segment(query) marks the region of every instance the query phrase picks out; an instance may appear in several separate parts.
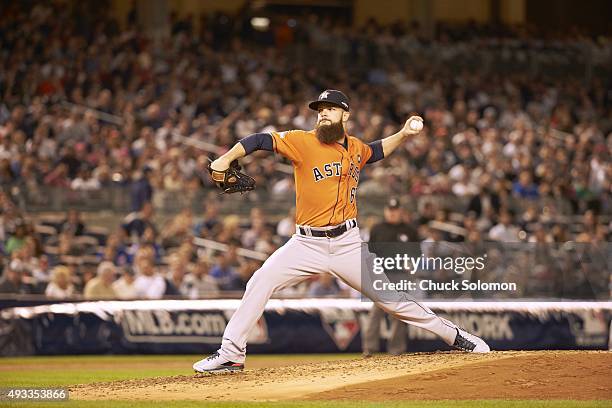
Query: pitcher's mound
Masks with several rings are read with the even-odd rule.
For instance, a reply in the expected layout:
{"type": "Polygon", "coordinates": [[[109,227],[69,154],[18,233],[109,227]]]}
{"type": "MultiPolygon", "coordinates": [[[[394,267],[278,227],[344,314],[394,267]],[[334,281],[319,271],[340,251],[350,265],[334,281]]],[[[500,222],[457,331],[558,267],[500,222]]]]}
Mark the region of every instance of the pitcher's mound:
{"type": "Polygon", "coordinates": [[[399,377],[362,384],[347,386],[309,396],[309,399],[330,400],[334,399],[351,400],[432,400],[442,399],[463,400],[486,399],[560,399],[583,400],[612,399],[612,352],[550,352],[535,352],[495,361],[484,361],[468,365],[399,377]]]}
{"type": "Polygon", "coordinates": [[[612,399],[612,388],[609,381],[612,370],[612,353],[600,351],[545,351],[541,352],[494,352],[486,354],[473,354],[453,352],[407,354],[400,356],[377,356],[373,358],[304,364],[284,367],[249,369],[237,374],[208,376],[186,375],[89,384],[71,387],[71,398],[93,400],[204,400],[215,401],[232,400],[253,401],[298,399],[335,400],[372,400],[493,399],[612,399]]]}

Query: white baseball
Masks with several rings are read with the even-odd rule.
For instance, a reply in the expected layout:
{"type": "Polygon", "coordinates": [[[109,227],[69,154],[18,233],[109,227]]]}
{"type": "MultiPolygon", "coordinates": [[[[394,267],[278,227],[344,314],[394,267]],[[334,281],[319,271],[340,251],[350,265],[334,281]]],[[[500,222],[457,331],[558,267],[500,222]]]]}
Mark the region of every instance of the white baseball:
{"type": "Polygon", "coordinates": [[[409,126],[411,130],[420,131],[423,127],[423,122],[419,120],[414,119],[409,122],[409,126]]]}

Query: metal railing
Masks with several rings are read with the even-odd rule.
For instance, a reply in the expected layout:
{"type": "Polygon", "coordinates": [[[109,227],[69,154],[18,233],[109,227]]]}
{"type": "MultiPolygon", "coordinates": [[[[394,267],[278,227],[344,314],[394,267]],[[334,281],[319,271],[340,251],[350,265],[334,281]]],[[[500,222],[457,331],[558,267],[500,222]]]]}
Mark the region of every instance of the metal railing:
{"type": "MultiPolygon", "coordinates": [[[[56,212],[62,213],[69,209],[75,209],[85,212],[109,211],[117,215],[125,215],[131,211],[130,185],[116,185],[93,191],[77,191],[66,188],[42,186],[31,187],[20,185],[8,188],[15,203],[26,213],[56,212]]],[[[222,195],[214,188],[203,188],[193,192],[176,192],[160,190],[154,192],[153,205],[159,215],[173,215],[186,208],[191,208],[195,215],[201,213],[206,203],[213,200],[219,204],[222,215],[231,214],[244,216],[254,207],[259,207],[270,215],[285,216],[295,204],[295,196],[293,192],[285,194],[276,194],[272,199],[268,192],[255,190],[244,195],[222,195]]],[[[569,201],[561,198],[532,200],[509,197],[509,208],[519,214],[529,207],[534,206],[540,210],[546,207],[547,213],[552,214],[551,222],[571,223],[579,221],[579,216],[573,214],[573,209],[569,201]]],[[[403,205],[409,212],[416,213],[425,202],[433,202],[437,208],[445,209],[452,213],[465,214],[469,203],[469,198],[445,194],[414,196],[406,194],[400,196],[403,205]]],[[[381,216],[385,203],[390,198],[387,194],[360,194],[358,202],[360,216],[381,216]]],[[[610,214],[604,212],[600,217],[602,222],[610,221],[610,214]]]]}
{"type": "MultiPolygon", "coordinates": [[[[92,191],[77,191],[65,188],[42,186],[30,187],[20,185],[8,188],[14,201],[24,213],[31,214],[56,212],[63,213],[68,209],[74,209],[84,212],[109,212],[117,216],[124,216],[131,211],[130,185],[116,185],[92,191]]],[[[218,190],[211,188],[188,192],[154,191],[153,202],[157,214],[163,217],[173,215],[188,207],[197,215],[201,213],[206,203],[213,201],[218,204],[222,215],[234,214],[240,216],[246,216],[254,206],[260,208],[266,213],[273,216],[285,216],[295,204],[295,196],[293,192],[287,194],[270,196],[266,191],[255,191],[242,195],[219,194],[218,190]]],[[[519,215],[527,208],[533,206],[540,210],[546,206],[546,213],[553,214],[550,221],[554,223],[570,224],[580,222],[582,216],[573,214],[570,201],[559,198],[554,200],[546,199],[530,200],[511,197],[508,202],[509,208],[519,215]]],[[[455,196],[451,194],[443,194],[416,196],[407,194],[399,196],[405,208],[414,214],[427,202],[433,202],[437,208],[444,209],[460,217],[466,214],[470,198],[455,196]]],[[[381,194],[359,195],[359,213],[361,217],[382,216],[383,208],[389,197],[381,194]]],[[[600,217],[600,222],[607,222],[611,220],[610,214],[604,212],[600,217]]]]}

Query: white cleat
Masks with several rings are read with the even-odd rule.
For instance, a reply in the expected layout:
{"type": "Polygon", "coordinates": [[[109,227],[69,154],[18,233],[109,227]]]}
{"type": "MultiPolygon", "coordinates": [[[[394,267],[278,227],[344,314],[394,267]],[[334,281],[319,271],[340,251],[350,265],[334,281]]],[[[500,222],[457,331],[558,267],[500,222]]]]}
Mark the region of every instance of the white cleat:
{"type": "Polygon", "coordinates": [[[244,368],[244,364],[232,362],[220,356],[218,352],[215,352],[214,354],[193,364],[193,368],[196,373],[212,373],[210,374],[226,373],[241,372],[244,368]]]}
{"type": "Polygon", "coordinates": [[[456,348],[467,352],[480,353],[486,353],[490,352],[490,348],[485,341],[478,337],[469,333],[463,329],[457,328],[457,335],[453,345],[456,348]]]}

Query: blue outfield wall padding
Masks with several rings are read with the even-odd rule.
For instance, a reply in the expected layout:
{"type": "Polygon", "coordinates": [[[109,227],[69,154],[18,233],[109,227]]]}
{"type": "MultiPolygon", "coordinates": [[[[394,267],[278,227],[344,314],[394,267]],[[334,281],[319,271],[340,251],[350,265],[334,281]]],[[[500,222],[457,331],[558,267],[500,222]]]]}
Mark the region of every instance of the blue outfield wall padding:
{"type": "MultiPolygon", "coordinates": [[[[239,304],[239,300],[161,300],[157,301],[109,301],[68,303],[8,308],[0,312],[0,356],[65,354],[188,353],[206,354],[215,351],[221,342],[223,332],[230,317],[239,304]]],[[[462,302],[423,302],[432,310],[469,331],[484,338],[494,350],[591,349],[609,349],[612,302],[462,302]]],[[[250,334],[248,349],[249,353],[329,353],[361,351],[361,331],[373,303],[353,299],[304,299],[286,300],[274,299],[269,301],[264,314],[250,334]]],[[[408,351],[449,350],[448,346],[429,332],[409,326],[408,333],[408,351]]],[[[390,322],[385,321],[381,332],[384,338],[386,331],[384,325],[390,322]]]]}

